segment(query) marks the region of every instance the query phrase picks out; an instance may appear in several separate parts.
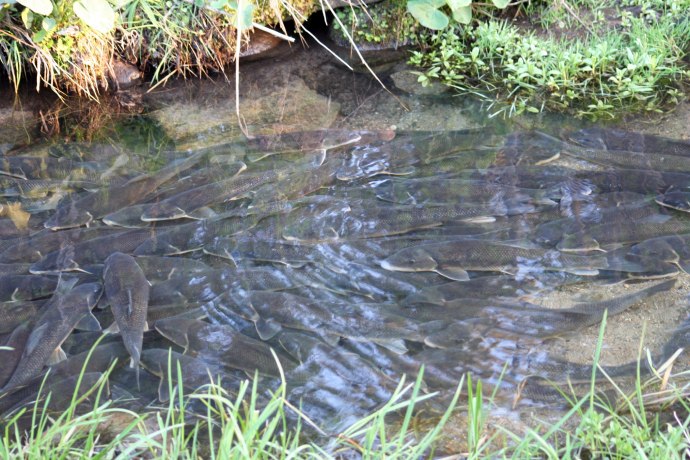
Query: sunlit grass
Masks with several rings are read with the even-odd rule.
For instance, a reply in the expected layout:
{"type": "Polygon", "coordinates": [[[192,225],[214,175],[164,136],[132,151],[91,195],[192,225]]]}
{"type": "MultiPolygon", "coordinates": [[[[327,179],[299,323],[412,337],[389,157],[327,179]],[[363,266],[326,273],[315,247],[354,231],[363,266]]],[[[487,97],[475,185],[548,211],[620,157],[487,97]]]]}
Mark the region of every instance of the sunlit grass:
{"type": "Polygon", "coordinates": [[[488,428],[495,394],[485,395],[482,382],[465,377],[458,385],[444,412],[420,434],[415,435],[412,428],[420,403],[437,398],[437,394],[423,392],[423,371],[412,384],[401,380],[389,401],[377,410],[338,433],[330,433],[288,401],[285,384],[278,387],[268,398],[256,379],[244,381],[236,393],[227,392],[220,382],[212,382],[192,392],[186,392],[174,382],[183,381],[180,368],[166,380],[171,397],[166,405],[139,413],[120,408],[107,397],[107,371],[92,390],[75,393],[67,409],[57,414],[44,410],[48,403],[46,398],[6,419],[0,442],[0,458],[130,458],[143,455],[165,459],[244,459],[333,458],[354,454],[364,458],[413,459],[461,455],[468,458],[670,458],[686,458],[690,451],[690,409],[685,401],[690,391],[687,373],[671,374],[672,359],[660,366],[651,386],[638,372],[633,391],[623,391],[612,379],[605,388],[614,388],[619,403],[615,407],[600,397],[601,380],[596,374],[606,373],[598,363],[603,342],[604,320],[596,350],[589,392],[571,396],[564,390],[564,398],[570,398],[571,408],[558,420],[536,425],[520,434],[501,427],[488,428]],[[466,449],[462,452],[449,452],[443,441],[448,432],[457,436],[457,427],[447,426],[449,420],[467,416],[465,427],[466,449]],[[115,420],[119,421],[117,431],[104,429],[115,420]],[[27,418],[31,417],[30,430],[21,429],[27,418]],[[91,406],[86,411],[83,404],[88,400],[91,406]]]}

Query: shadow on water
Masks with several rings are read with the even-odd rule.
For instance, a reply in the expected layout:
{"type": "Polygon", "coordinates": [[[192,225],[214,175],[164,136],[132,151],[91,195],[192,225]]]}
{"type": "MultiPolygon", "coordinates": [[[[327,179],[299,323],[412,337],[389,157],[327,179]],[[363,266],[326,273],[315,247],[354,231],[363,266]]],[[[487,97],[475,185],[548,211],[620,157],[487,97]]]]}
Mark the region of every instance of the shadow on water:
{"type": "Polygon", "coordinates": [[[611,376],[630,377],[641,326],[646,320],[654,362],[661,362],[686,343],[681,332],[673,334],[685,315],[690,257],[690,142],[610,128],[588,127],[556,115],[510,122],[489,118],[478,103],[444,96],[413,96],[399,92],[396,100],[365,77],[340,70],[320,54],[294,50],[302,64],[294,68],[282,61],[269,73],[249,63],[244,93],[244,116],[252,137],[244,138],[236,127],[232,90],[218,83],[179,83],[149,98],[149,112],[114,122],[96,142],[24,143],[6,133],[0,167],[0,301],[2,305],[2,360],[0,412],[7,414],[30,401],[47,369],[52,369],[47,387],[64,389],[82,366],[88,350],[106,327],[110,333],[95,350],[87,372],[104,372],[115,357],[121,365],[113,371],[111,385],[145,403],[169,398],[156,383],[167,374],[169,347],[173,349],[188,391],[203,384],[208,375],[222,375],[229,391],[237,391],[241,380],[257,372],[268,389],[277,386],[280,373],[271,350],[275,351],[288,384],[288,398],[326,429],[338,430],[387,401],[402,375],[414,378],[425,365],[425,390],[451,393],[465,372],[499,388],[497,404],[504,409],[562,405],[554,390],[533,377],[561,382],[588,378],[598,324],[608,311],[610,328],[603,360],[611,376]],[[311,88],[327,86],[326,97],[311,88]]]}

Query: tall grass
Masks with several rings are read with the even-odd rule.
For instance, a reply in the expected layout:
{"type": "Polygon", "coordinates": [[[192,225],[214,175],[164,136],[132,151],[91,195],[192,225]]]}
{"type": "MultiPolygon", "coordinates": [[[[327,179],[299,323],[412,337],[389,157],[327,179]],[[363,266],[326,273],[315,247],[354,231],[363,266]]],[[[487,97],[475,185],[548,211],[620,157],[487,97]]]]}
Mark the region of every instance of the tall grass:
{"type": "Polygon", "coordinates": [[[598,363],[603,343],[604,320],[600,332],[589,390],[571,400],[572,406],[560,419],[535,426],[522,434],[500,427],[490,436],[489,426],[493,395],[485,395],[481,381],[475,382],[468,376],[460,382],[442,415],[422,435],[414,436],[412,428],[419,404],[438,395],[423,393],[423,368],[415,382],[407,383],[402,379],[388,402],[339,433],[328,433],[286,399],[286,388],[283,384],[266,399],[256,380],[243,382],[236,394],[226,391],[220,382],[212,382],[192,392],[183,391],[181,369],[167,379],[171,396],[168,405],[137,413],[121,408],[106,397],[108,370],[92,389],[75,393],[66,410],[58,414],[47,410],[49,398],[41,399],[30,407],[22,409],[5,422],[0,443],[0,458],[131,458],[137,456],[166,459],[266,459],[341,458],[354,455],[364,458],[413,459],[460,455],[469,458],[646,458],[681,459],[690,454],[690,409],[685,399],[690,392],[687,372],[671,375],[672,360],[661,366],[654,384],[665,386],[663,398],[650,401],[648,388],[638,372],[632,392],[623,391],[613,380],[602,382],[596,375],[605,371],[598,363]],[[451,417],[466,417],[466,451],[449,453],[443,444],[451,417]],[[599,396],[602,383],[614,389],[620,403],[618,408],[599,396]],[[31,416],[31,427],[25,432],[21,427],[31,416]],[[105,429],[119,420],[116,431],[105,429]],[[83,407],[88,400],[89,410],[83,407]]]}

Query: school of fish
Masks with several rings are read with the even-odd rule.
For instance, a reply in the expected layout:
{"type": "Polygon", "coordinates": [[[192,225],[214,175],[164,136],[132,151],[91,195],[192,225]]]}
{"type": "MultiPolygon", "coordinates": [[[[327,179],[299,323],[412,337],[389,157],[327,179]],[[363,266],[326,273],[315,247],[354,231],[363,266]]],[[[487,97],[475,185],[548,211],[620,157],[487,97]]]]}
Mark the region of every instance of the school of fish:
{"type": "MultiPolygon", "coordinates": [[[[335,432],[388,401],[402,375],[413,380],[424,365],[423,390],[450,396],[465,372],[482,379],[513,398],[519,386],[523,402],[552,402],[554,393],[545,385],[523,385],[538,379],[561,382],[586,376],[589,368],[540,353],[547,339],[571,335],[631,308],[644,308],[652,297],[679,287],[678,278],[690,272],[690,142],[611,129],[591,128],[555,135],[532,130],[503,134],[480,128],[446,132],[325,130],[253,137],[193,152],[163,151],[164,166],[145,169],[141,160],[117,147],[27,148],[6,151],[0,159],[0,422],[32,406],[40,388],[54,393],[47,407],[58,412],[69,401],[77,383],[92,384],[109,375],[109,398],[138,412],[171,399],[168,378],[180,369],[184,390],[190,392],[217,378],[232,395],[245,379],[258,378],[267,392],[285,379],[288,400],[320,425],[335,432]],[[626,282],[628,294],[604,299],[580,299],[562,307],[542,306],[535,300],[561,288],[591,288],[626,282]]],[[[687,345],[684,323],[656,356],[660,361],[687,345]]],[[[623,365],[609,373],[633,373],[637,368],[623,365]]]]}

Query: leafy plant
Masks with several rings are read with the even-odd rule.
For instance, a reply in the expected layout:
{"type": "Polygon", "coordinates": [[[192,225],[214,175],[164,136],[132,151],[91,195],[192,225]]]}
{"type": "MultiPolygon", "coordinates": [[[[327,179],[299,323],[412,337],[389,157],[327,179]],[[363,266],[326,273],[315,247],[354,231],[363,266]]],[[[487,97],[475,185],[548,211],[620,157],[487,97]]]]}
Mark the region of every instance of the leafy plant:
{"type": "MultiPolygon", "coordinates": [[[[452,19],[455,23],[467,25],[472,21],[472,0],[408,0],[407,7],[409,13],[425,27],[435,30],[441,30],[446,28],[450,22],[448,15],[441,9],[446,9],[450,10],[452,19]]],[[[492,4],[497,8],[502,9],[506,8],[509,4],[511,0],[491,0],[492,4]]]]}

